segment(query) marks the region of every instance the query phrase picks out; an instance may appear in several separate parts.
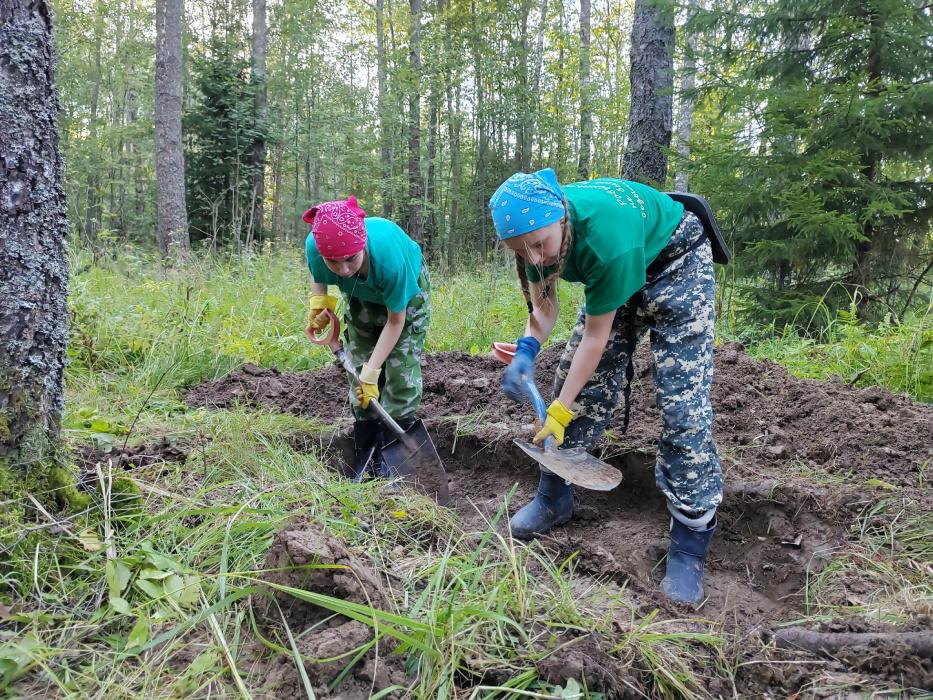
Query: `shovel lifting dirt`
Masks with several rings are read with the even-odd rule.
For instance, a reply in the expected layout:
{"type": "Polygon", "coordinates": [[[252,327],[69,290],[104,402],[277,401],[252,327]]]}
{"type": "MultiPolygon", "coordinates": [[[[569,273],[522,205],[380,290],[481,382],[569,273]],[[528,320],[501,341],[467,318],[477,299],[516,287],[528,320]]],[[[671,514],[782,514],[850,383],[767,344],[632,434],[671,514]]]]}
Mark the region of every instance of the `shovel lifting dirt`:
{"type": "MultiPolygon", "coordinates": [[[[621,482],[622,476],[619,470],[589,454],[581,447],[557,449],[554,438],[549,436],[541,447],[515,438],[514,443],[544,468],[561,477],[567,482],[590,490],[607,491],[614,489],[621,482]]],[[[525,377],[524,388],[540,421],[544,422],[546,418],[546,406],[534,382],[533,377],[525,377]]],[[[509,364],[514,356],[515,345],[497,342],[493,344],[493,353],[500,361],[509,364]]]]}
{"type": "MultiPolygon", "coordinates": [[[[382,459],[386,466],[388,474],[394,479],[400,479],[417,490],[434,498],[438,504],[443,505],[449,501],[448,476],[434,445],[422,421],[418,420],[406,431],[392,418],[376,399],[370,399],[369,406],[397,438],[382,448],[382,459]]],[[[329,330],[321,336],[308,336],[313,343],[330,347],[334,354],[350,377],[354,386],[360,386],[360,379],[351,359],[339,340],[340,324],[335,314],[328,310],[329,330]]]]}

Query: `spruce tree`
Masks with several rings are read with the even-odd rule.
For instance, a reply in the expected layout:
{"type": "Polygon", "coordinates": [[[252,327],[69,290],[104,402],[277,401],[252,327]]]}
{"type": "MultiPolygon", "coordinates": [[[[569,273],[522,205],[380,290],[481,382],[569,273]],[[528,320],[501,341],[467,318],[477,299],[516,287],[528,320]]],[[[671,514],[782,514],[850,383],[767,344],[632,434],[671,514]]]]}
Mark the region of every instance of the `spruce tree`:
{"type": "Polygon", "coordinates": [[[933,86],[930,79],[932,26],[930,8],[912,0],[833,1],[825,0],[774,0],[750,10],[747,3],[716,6],[716,10],[700,12],[686,30],[700,35],[700,57],[705,64],[706,110],[715,110],[697,157],[695,188],[714,200],[731,230],[741,272],[769,283],[753,293],[758,316],[781,321],[808,320],[817,300],[837,306],[855,302],[865,316],[904,310],[933,269],[931,157],[933,150],[933,86]]]}

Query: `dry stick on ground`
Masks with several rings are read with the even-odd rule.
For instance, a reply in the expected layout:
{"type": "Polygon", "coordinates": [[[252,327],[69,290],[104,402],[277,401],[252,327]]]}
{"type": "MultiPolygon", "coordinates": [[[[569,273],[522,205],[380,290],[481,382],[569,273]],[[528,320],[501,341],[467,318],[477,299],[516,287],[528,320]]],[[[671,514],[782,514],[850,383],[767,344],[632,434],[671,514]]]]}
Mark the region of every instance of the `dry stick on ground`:
{"type": "Polygon", "coordinates": [[[862,633],[846,632],[817,632],[798,627],[793,627],[774,631],[770,635],[779,649],[800,649],[823,655],[832,655],[846,648],[873,645],[896,644],[906,645],[913,653],[926,658],[933,658],[933,632],[862,633]]]}

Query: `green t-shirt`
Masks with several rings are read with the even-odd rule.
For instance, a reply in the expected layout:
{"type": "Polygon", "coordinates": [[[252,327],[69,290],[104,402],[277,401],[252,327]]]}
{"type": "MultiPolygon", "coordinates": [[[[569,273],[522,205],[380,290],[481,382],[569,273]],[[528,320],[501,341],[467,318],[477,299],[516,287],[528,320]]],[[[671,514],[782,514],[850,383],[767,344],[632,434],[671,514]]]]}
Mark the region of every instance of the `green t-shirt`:
{"type": "MultiPolygon", "coordinates": [[[[587,314],[598,315],[614,311],[622,306],[645,285],[647,268],[668,244],[683,215],[683,205],[647,185],[618,179],[603,178],[564,186],[573,233],[572,245],[560,275],[563,280],[585,284],[585,309],[587,314]]],[[[537,282],[543,278],[540,269],[526,265],[528,281],[537,282]]],[[[554,269],[544,268],[544,278],[554,269]]]]}
{"type": "Polygon", "coordinates": [[[384,304],[391,313],[405,310],[409,302],[420,290],[418,280],[422,265],[421,248],[396,224],[386,219],[377,217],[366,217],[365,224],[367,235],[366,248],[368,255],[368,272],[365,280],[357,276],[340,277],[327,268],[317,248],[312,235],[308,235],[306,242],[306,256],[309,269],[315,282],[337,286],[344,295],[357,297],[365,301],[384,304]]]}

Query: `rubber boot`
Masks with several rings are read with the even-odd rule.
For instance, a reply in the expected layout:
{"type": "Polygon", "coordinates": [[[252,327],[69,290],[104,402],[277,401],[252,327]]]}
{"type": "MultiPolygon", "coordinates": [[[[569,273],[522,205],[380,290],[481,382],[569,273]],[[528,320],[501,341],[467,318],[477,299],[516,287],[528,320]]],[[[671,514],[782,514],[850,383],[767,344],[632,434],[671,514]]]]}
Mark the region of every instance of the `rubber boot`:
{"type": "Polygon", "coordinates": [[[513,535],[520,539],[530,539],[570,520],[573,512],[574,496],[573,486],[567,483],[563,478],[542,469],[537,493],[534,499],[517,512],[510,520],[509,524],[513,535]]]}
{"type": "Polygon", "coordinates": [[[353,481],[358,483],[367,477],[374,477],[381,461],[382,433],[382,427],[380,422],[376,420],[356,420],[353,427],[354,443],[353,481]]]}
{"type": "Polygon", "coordinates": [[[661,584],[661,590],[671,601],[696,607],[704,600],[704,591],[703,582],[705,561],[717,523],[715,517],[704,530],[694,530],[673,517],[671,531],[671,544],[667,559],[666,575],[661,584]]]}

